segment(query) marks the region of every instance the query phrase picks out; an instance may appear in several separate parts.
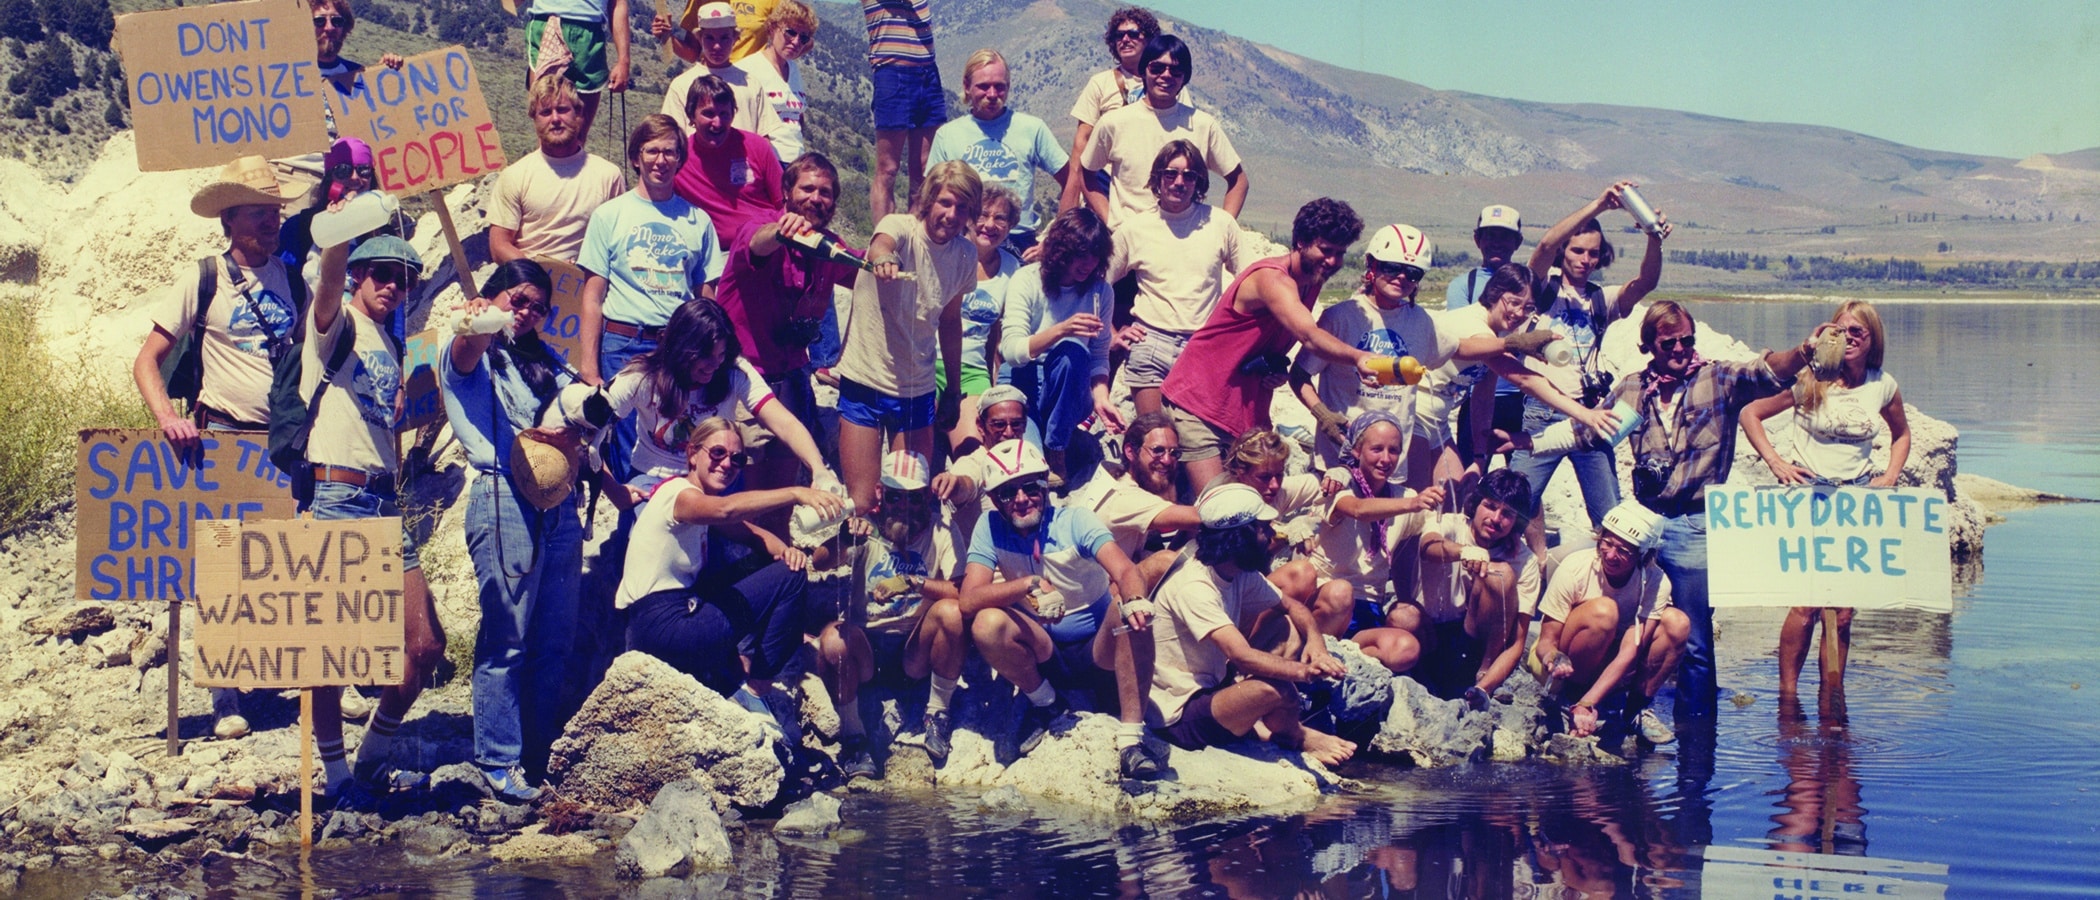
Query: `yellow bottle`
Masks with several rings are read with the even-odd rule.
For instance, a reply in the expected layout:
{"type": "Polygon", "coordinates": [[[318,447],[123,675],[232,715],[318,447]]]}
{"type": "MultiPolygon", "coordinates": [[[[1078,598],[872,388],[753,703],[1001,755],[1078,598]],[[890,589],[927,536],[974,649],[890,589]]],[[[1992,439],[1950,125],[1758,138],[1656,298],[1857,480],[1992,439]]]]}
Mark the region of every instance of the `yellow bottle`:
{"type": "Polygon", "coordinates": [[[1427,369],[1412,356],[1393,357],[1389,356],[1373,356],[1370,361],[1372,371],[1380,385],[1404,384],[1410,386],[1416,385],[1426,373],[1427,369]]]}

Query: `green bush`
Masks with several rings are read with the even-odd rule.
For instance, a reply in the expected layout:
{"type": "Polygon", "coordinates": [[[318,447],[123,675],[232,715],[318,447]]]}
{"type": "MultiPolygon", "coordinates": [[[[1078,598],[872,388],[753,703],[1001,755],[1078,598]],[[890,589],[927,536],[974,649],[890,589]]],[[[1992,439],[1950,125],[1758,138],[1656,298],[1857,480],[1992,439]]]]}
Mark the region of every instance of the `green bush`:
{"type": "Polygon", "coordinates": [[[72,495],[78,430],[90,427],[151,427],[152,421],[128,382],[83,358],[64,359],[54,355],[35,326],[38,305],[31,296],[0,294],[0,316],[25,326],[0,332],[0,534],[9,533],[72,495]]]}

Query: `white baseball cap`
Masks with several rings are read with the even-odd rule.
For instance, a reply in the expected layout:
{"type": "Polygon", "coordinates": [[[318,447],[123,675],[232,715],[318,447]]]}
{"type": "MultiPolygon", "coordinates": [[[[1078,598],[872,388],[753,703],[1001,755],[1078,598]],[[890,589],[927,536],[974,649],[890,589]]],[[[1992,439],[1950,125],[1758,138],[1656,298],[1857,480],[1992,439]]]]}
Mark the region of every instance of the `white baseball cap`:
{"type": "Polygon", "coordinates": [[[701,6],[696,13],[697,22],[696,27],[700,29],[721,28],[733,29],[737,27],[736,15],[730,3],[724,2],[711,2],[701,6]]]}
{"type": "Polygon", "coordinates": [[[1521,237],[1522,230],[1520,213],[1515,209],[1505,205],[1490,205],[1482,209],[1476,224],[1476,229],[1493,227],[1506,229],[1518,233],[1521,237]]]}
{"type": "Polygon", "coordinates": [[[1028,400],[1027,395],[1019,388],[1010,384],[1000,384],[989,387],[979,395],[978,414],[981,419],[993,406],[1006,402],[1021,402],[1026,409],[1028,400]]]}
{"type": "Polygon", "coordinates": [[[1222,529],[1231,528],[1257,521],[1274,521],[1278,516],[1277,512],[1265,502],[1254,488],[1244,484],[1233,482],[1211,489],[1198,500],[1197,510],[1202,526],[1206,528],[1222,529]]]}
{"type": "Polygon", "coordinates": [[[924,456],[909,450],[892,450],[884,456],[880,482],[884,487],[908,491],[915,491],[927,487],[930,481],[929,466],[924,456]]]}

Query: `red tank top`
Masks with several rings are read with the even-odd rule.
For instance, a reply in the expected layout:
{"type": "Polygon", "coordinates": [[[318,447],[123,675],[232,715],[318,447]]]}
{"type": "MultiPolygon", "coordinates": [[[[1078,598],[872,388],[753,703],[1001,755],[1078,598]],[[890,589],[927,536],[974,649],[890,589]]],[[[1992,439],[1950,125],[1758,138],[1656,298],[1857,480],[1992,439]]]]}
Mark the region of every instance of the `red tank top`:
{"type": "MultiPolygon", "coordinates": [[[[1270,268],[1287,273],[1287,257],[1274,257],[1247,266],[1228,287],[1206,323],[1189,340],[1162,387],[1163,398],[1226,433],[1236,435],[1270,426],[1269,405],[1273,392],[1261,389],[1261,378],[1240,373],[1239,368],[1244,360],[1259,354],[1286,353],[1297,342],[1276,317],[1265,313],[1252,315],[1237,311],[1235,301],[1237,293],[1254,273],[1270,268]]],[[[1309,311],[1314,305],[1318,294],[1301,291],[1300,298],[1309,311]]]]}

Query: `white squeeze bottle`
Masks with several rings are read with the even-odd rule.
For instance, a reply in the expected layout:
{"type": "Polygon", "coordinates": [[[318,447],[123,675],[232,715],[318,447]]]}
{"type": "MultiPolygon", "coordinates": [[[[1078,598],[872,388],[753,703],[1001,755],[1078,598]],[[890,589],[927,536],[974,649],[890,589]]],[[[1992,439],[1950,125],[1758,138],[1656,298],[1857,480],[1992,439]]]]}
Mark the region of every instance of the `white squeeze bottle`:
{"type": "Polygon", "coordinates": [[[316,246],[325,250],[384,227],[398,210],[398,204],[389,194],[375,190],[362,193],[348,201],[338,210],[317,212],[311,222],[311,235],[316,246]]]}

